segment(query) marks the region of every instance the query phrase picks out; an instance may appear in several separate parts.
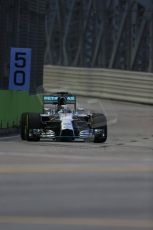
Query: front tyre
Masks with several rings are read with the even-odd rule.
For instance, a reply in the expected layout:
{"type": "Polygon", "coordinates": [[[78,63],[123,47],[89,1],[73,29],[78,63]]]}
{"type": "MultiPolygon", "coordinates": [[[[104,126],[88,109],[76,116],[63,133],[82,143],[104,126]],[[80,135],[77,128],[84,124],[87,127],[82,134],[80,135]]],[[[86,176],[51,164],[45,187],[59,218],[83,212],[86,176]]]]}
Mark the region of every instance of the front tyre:
{"type": "Polygon", "coordinates": [[[26,113],[22,113],[21,115],[20,126],[20,136],[22,140],[26,140],[26,116],[27,114],[26,113]]]}
{"type": "Polygon", "coordinates": [[[27,140],[30,141],[39,141],[40,139],[40,134],[36,133],[33,132],[34,129],[40,129],[41,124],[40,119],[40,114],[38,113],[28,113],[27,116],[27,140]]]}
{"type": "Polygon", "coordinates": [[[102,143],[106,142],[107,138],[107,126],[103,126],[97,129],[94,129],[94,143],[102,143]]]}
{"type": "Polygon", "coordinates": [[[40,114],[38,113],[25,113],[21,115],[21,138],[22,140],[33,141],[39,141],[40,139],[40,135],[37,133],[33,133],[33,130],[36,129],[40,129],[40,124],[41,126],[40,119],[40,114]]]}
{"type": "Polygon", "coordinates": [[[91,126],[93,128],[94,136],[94,143],[104,143],[107,139],[107,120],[105,115],[103,114],[97,113],[96,115],[96,113],[92,115],[92,119],[91,126]]]}

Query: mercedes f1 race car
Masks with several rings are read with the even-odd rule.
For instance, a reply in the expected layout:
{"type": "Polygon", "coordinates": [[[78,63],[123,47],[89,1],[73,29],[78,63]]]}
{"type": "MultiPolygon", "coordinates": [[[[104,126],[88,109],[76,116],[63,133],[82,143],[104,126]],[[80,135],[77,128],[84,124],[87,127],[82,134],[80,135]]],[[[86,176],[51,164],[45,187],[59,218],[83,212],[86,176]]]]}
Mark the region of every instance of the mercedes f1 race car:
{"type": "Polygon", "coordinates": [[[48,138],[55,141],[73,141],[77,140],[92,141],[96,143],[101,143],[106,141],[107,137],[107,123],[106,116],[102,113],[93,113],[87,112],[82,108],[76,108],[76,96],[73,95],[66,92],[60,92],[53,95],[43,95],[43,105],[44,103],[43,113],[33,113],[29,112],[21,114],[20,127],[20,134],[22,140],[33,141],[38,141],[42,138],[48,138]]]}

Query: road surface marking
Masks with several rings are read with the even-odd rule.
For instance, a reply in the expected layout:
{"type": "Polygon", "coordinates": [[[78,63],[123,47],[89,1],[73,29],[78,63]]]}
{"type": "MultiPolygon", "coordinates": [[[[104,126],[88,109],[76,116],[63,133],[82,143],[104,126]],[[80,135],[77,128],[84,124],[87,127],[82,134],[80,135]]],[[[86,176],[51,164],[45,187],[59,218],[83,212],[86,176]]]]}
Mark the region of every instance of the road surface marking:
{"type": "Polygon", "coordinates": [[[111,227],[120,227],[122,228],[124,227],[133,228],[131,229],[135,228],[142,229],[140,228],[151,229],[153,228],[153,222],[152,220],[148,220],[136,219],[138,220],[132,219],[121,219],[101,218],[60,218],[40,217],[30,217],[10,216],[0,216],[0,224],[5,224],[3,223],[10,224],[31,224],[40,225],[38,224],[45,225],[66,225],[81,226],[79,225],[86,226],[92,226],[111,227]]]}
{"type": "Polygon", "coordinates": [[[45,165],[43,166],[34,166],[36,165],[31,166],[19,165],[21,166],[16,165],[14,166],[10,166],[6,165],[8,166],[0,166],[0,174],[16,174],[20,173],[24,174],[31,173],[153,173],[153,168],[151,167],[123,167],[125,168],[117,167],[113,167],[115,168],[109,167],[91,167],[81,166],[75,167],[77,166],[69,167],[67,166],[63,167],[57,166],[58,167],[45,165]]]}
{"type": "Polygon", "coordinates": [[[11,138],[16,138],[20,135],[13,135],[11,136],[3,136],[5,137],[1,136],[0,137],[0,142],[2,140],[13,139],[11,138]]]}

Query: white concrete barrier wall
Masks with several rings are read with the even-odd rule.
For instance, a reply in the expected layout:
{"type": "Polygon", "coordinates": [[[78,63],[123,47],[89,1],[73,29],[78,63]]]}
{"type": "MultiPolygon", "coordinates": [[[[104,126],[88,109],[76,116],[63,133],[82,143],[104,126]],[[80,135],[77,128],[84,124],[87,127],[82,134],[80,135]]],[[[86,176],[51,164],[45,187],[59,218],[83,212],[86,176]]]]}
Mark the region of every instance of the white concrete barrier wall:
{"type": "Polygon", "coordinates": [[[58,90],[66,90],[71,92],[77,95],[84,96],[89,96],[101,98],[111,99],[142,103],[149,104],[153,104],[153,74],[151,73],[138,72],[128,71],[115,70],[111,69],[89,68],[66,67],[58,66],[44,65],[44,87],[47,91],[54,92],[58,90]]]}

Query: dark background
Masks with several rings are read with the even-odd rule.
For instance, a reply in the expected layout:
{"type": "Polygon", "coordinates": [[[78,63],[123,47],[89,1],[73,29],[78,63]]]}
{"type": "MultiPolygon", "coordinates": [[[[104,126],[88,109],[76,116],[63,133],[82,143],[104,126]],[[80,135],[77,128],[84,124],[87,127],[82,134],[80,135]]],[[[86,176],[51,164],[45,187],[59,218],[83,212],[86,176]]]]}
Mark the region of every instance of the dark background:
{"type": "Polygon", "coordinates": [[[7,89],[8,85],[10,50],[11,47],[25,47],[32,48],[32,62],[31,83],[30,92],[35,93],[42,89],[43,81],[43,64],[71,66],[88,67],[108,68],[139,71],[153,72],[153,1],[151,0],[70,0],[0,0],[0,89],[7,89]]]}

